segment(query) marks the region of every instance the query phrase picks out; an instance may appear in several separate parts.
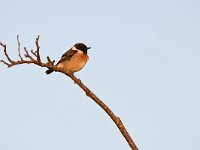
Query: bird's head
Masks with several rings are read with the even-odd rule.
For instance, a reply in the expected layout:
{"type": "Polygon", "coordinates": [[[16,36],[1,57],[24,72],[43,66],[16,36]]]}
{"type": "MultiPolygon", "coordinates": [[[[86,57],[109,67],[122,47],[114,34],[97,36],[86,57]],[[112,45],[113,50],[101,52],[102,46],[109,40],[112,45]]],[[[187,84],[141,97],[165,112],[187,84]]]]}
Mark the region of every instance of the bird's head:
{"type": "Polygon", "coordinates": [[[92,47],[87,47],[85,44],[81,43],[77,43],[73,46],[78,50],[80,50],[86,53],[87,55],[87,50],[91,48],[92,47]]]}

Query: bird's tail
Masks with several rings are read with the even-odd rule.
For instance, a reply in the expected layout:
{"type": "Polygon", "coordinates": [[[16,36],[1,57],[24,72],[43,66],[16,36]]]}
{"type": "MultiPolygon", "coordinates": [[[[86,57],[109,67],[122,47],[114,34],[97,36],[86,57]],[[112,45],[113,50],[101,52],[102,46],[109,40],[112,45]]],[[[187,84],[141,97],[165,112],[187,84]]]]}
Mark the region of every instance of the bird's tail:
{"type": "Polygon", "coordinates": [[[47,74],[47,75],[53,72],[54,70],[50,68],[47,70],[46,71],[45,73],[47,74]]]}

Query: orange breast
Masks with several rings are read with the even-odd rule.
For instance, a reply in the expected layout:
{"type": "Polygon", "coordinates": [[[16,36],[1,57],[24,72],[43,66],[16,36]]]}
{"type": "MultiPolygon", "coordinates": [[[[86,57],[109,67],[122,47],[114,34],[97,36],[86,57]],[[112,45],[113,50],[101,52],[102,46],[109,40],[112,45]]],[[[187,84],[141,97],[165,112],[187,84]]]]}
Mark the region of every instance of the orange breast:
{"type": "Polygon", "coordinates": [[[82,69],[87,62],[89,58],[88,55],[87,55],[81,51],[78,51],[71,59],[63,62],[58,65],[58,67],[59,67],[63,68],[65,72],[70,73],[76,72],[82,69]]]}

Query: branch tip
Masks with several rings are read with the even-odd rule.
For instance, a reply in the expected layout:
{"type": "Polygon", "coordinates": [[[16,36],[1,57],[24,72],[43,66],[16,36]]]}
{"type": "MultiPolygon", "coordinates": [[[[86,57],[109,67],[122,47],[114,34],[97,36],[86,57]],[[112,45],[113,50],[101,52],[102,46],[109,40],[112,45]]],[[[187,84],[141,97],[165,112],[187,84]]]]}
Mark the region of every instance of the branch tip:
{"type": "Polygon", "coordinates": [[[36,46],[36,51],[37,57],[36,55],[37,59],[37,60],[40,64],[41,62],[40,53],[39,52],[40,48],[39,43],[39,34],[38,37],[37,37],[35,42],[36,46]]]}
{"type": "Polygon", "coordinates": [[[31,52],[36,58],[37,56],[36,51],[35,53],[32,49],[31,52]]]}
{"type": "Polygon", "coordinates": [[[0,60],[0,62],[1,62],[8,66],[9,67],[11,65],[3,60],[0,60]]]}
{"type": "Polygon", "coordinates": [[[0,45],[5,48],[6,46],[6,44],[4,44],[1,42],[0,41],[0,45]]]}
{"type": "Polygon", "coordinates": [[[47,56],[47,60],[48,62],[46,63],[50,63],[48,64],[54,65],[55,61],[55,60],[52,61],[49,56],[47,56]]]}
{"type": "Polygon", "coordinates": [[[23,60],[23,58],[22,58],[20,50],[22,48],[20,46],[19,35],[17,35],[17,39],[18,47],[18,53],[19,57],[21,60],[22,62],[23,60]]]}

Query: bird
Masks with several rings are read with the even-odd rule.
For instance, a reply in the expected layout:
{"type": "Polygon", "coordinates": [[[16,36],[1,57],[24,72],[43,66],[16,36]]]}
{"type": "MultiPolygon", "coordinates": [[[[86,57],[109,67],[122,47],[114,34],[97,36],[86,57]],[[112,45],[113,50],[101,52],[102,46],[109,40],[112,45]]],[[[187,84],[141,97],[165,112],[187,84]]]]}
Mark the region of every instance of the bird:
{"type": "MultiPolygon", "coordinates": [[[[56,65],[56,66],[58,69],[62,69],[65,73],[69,74],[73,74],[73,73],[81,70],[85,65],[89,59],[89,56],[87,54],[88,49],[92,48],[91,47],[87,47],[84,43],[77,43],[72,47],[69,50],[63,54],[61,58],[56,65]]],[[[50,68],[44,72],[48,75],[55,71],[51,68],[50,68]]]]}

